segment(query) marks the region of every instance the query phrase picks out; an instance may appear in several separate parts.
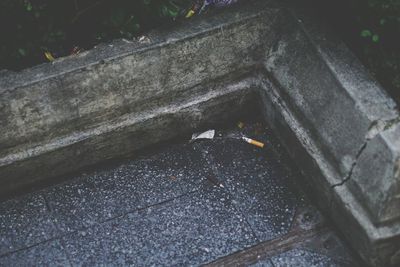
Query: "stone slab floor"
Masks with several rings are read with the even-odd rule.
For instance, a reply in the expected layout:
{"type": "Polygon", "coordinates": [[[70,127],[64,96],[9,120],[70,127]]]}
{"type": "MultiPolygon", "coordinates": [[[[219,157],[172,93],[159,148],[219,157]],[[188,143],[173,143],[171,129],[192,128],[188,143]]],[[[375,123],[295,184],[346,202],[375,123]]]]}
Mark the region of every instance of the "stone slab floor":
{"type": "Polygon", "coordinates": [[[208,264],[218,266],[354,266],[362,266],[323,216],[306,197],[299,186],[299,172],[292,168],[277,140],[263,124],[253,122],[246,123],[243,129],[232,126],[231,130],[221,130],[214,141],[185,142],[163,145],[133,159],[110,163],[76,175],[58,184],[2,201],[0,205],[0,266],[126,266],[180,266],[208,264]],[[242,133],[266,143],[265,149],[260,149],[235,138],[242,133]]]}

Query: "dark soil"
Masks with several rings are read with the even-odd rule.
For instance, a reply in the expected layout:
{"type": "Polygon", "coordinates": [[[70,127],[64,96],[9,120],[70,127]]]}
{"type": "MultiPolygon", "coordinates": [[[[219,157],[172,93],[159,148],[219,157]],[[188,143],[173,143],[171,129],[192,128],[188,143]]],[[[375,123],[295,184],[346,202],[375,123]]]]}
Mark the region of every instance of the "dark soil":
{"type": "MultiPolygon", "coordinates": [[[[117,38],[132,38],[143,34],[152,29],[183,17],[196,0],[0,0],[0,7],[0,69],[20,70],[29,67],[48,61],[44,52],[48,52],[55,58],[67,55],[91,48],[97,44],[110,41],[117,38]]],[[[395,100],[400,104],[400,0],[303,0],[308,2],[332,27],[395,100]]]]}
{"type": "Polygon", "coordinates": [[[330,25],[336,33],[338,33],[346,44],[377,79],[390,95],[395,99],[397,103],[400,103],[400,0],[338,0],[334,1],[322,0],[311,0],[312,5],[316,10],[330,25]]]}
{"type": "Polygon", "coordinates": [[[54,58],[65,56],[78,51],[92,48],[96,44],[110,41],[117,38],[131,38],[142,34],[149,30],[164,24],[170,23],[190,7],[192,0],[0,0],[0,31],[1,35],[0,50],[0,69],[20,70],[29,67],[48,61],[44,52],[49,52],[54,58]]]}

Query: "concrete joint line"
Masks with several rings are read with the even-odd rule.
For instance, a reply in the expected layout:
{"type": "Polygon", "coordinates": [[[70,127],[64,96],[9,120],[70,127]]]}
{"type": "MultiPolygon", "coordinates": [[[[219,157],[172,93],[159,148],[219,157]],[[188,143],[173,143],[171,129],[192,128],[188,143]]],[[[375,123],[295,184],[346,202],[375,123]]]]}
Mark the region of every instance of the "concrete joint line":
{"type": "Polygon", "coordinates": [[[215,261],[205,265],[206,266],[243,266],[250,265],[258,260],[260,260],[259,255],[263,255],[265,257],[272,257],[293,248],[304,242],[322,234],[329,233],[329,229],[325,226],[319,225],[309,230],[297,231],[290,232],[284,236],[277,239],[266,241],[244,250],[216,260],[215,261]]]}

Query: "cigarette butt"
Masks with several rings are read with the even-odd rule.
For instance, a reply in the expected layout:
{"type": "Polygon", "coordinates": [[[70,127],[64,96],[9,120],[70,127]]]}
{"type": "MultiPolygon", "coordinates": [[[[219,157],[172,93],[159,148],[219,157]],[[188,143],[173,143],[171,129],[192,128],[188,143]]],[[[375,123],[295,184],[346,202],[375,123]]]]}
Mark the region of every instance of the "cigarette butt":
{"type": "Polygon", "coordinates": [[[245,137],[242,137],[243,140],[248,143],[256,146],[262,148],[264,147],[264,143],[245,137]]]}
{"type": "Polygon", "coordinates": [[[195,13],[194,10],[189,10],[189,11],[186,15],[185,17],[188,18],[192,17],[195,13]]]}

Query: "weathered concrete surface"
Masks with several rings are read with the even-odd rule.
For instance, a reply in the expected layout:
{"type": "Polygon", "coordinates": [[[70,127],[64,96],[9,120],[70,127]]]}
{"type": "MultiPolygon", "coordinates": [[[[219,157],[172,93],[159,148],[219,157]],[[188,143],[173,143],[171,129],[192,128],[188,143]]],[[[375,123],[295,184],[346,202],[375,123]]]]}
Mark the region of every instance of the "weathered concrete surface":
{"type": "Polygon", "coordinates": [[[396,123],[393,125],[388,125],[386,129],[380,132],[370,140],[363,151],[360,155],[356,164],[353,169],[352,175],[348,182],[351,189],[357,192],[356,196],[360,197],[360,201],[367,204],[368,210],[375,222],[387,222],[393,220],[398,219],[400,215],[400,195],[398,194],[400,185],[399,180],[394,178],[399,177],[400,159],[400,124],[396,123]],[[381,179],[376,179],[377,176],[381,179]]]}
{"type": "Polygon", "coordinates": [[[0,192],[5,192],[44,177],[50,177],[110,158],[123,155],[142,147],[189,131],[211,121],[217,121],[232,115],[236,111],[241,111],[251,91],[252,83],[248,76],[268,43],[269,35],[277,10],[265,7],[265,3],[259,2],[255,5],[249,5],[178,26],[175,30],[155,32],[149,35],[150,43],[142,44],[136,42],[120,41],[110,45],[104,45],[74,57],[63,59],[18,73],[4,73],[0,81],[0,122],[2,131],[0,137],[0,192]]]}
{"type": "Polygon", "coordinates": [[[281,7],[269,1],[250,1],[241,6],[194,19],[169,31],[158,31],[149,35],[150,42],[118,41],[110,45],[103,45],[77,56],[63,59],[18,73],[0,72],[0,121],[1,125],[0,146],[0,192],[6,192],[48,177],[52,177],[112,158],[123,156],[146,146],[234,116],[252,105],[255,98],[263,99],[261,109],[305,174],[321,207],[327,211],[366,261],[375,266],[397,265],[400,261],[400,228],[399,115],[397,107],[344,45],[302,12],[281,7]]]}
{"type": "Polygon", "coordinates": [[[399,259],[394,256],[400,248],[400,209],[399,202],[400,176],[398,171],[400,127],[398,110],[393,100],[389,98],[344,45],[318,27],[305,15],[297,10],[292,10],[282,14],[280,30],[281,35],[266,55],[265,62],[266,72],[260,74],[262,81],[265,114],[268,121],[281,133],[289,150],[294,150],[293,155],[299,162],[313,186],[316,198],[349,237],[353,244],[367,261],[374,265],[383,266],[398,264],[399,259]]]}
{"type": "Polygon", "coordinates": [[[180,134],[190,133],[193,129],[216,124],[244,111],[253,97],[251,85],[247,79],[231,85],[224,83],[221,89],[216,83],[211,87],[216,90],[201,96],[194,96],[179,103],[163,106],[157,109],[130,114],[121,117],[93,129],[75,133],[71,136],[64,137],[43,145],[14,154],[6,159],[10,161],[1,168],[1,189],[3,193],[48,177],[54,177],[69,171],[73,171],[101,161],[125,155],[130,152],[140,149],[147,145],[170,139],[180,134]]]}
{"type": "Polygon", "coordinates": [[[227,76],[236,77],[249,72],[261,53],[270,30],[268,24],[273,22],[277,10],[267,9],[256,11],[255,7],[247,10],[225,13],[221,16],[214,16],[195,23],[189,23],[179,27],[174,31],[153,33],[149,35],[151,43],[146,45],[120,41],[110,46],[105,45],[81,54],[74,58],[63,59],[21,73],[6,75],[0,80],[2,134],[0,138],[0,147],[3,156],[19,147],[25,150],[28,143],[47,142],[62,135],[70,135],[78,130],[90,129],[105,122],[127,114],[145,110],[151,107],[159,107],[170,104],[177,96],[202,94],[213,89],[208,87],[199,88],[199,85],[227,76]]]}

